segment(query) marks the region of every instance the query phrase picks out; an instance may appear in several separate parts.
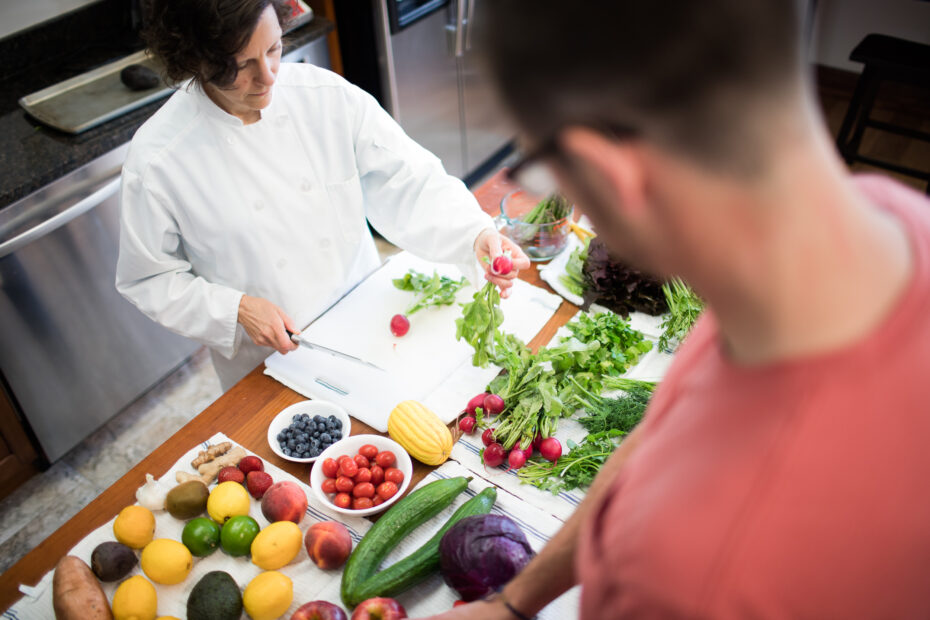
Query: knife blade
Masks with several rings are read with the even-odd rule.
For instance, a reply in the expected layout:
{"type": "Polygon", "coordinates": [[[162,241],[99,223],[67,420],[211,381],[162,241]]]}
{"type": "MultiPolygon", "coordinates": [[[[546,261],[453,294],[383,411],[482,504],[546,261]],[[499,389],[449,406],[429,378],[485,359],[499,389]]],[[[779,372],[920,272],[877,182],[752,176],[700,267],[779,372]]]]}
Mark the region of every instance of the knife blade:
{"type": "Polygon", "coordinates": [[[386,372],[384,369],[368,361],[310,341],[305,339],[302,335],[288,332],[292,341],[297,344],[315,350],[326,353],[333,356],[350,361],[356,362],[380,371],[386,372]]]}

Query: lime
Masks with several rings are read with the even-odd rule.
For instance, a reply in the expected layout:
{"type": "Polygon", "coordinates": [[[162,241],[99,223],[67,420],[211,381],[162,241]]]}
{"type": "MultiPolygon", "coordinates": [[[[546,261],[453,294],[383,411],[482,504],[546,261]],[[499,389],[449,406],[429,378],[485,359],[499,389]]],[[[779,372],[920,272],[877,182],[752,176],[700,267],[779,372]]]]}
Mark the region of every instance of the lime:
{"type": "Polygon", "coordinates": [[[223,525],[220,536],[221,546],[224,551],[230,555],[235,556],[244,556],[249,554],[252,541],[261,530],[256,520],[249,516],[245,515],[233,516],[223,525]]]}
{"type": "Polygon", "coordinates": [[[214,552],[219,546],[221,533],[220,528],[215,522],[210,519],[203,517],[198,517],[188,522],[185,526],[182,533],[182,542],[190,551],[194,556],[201,557],[207,556],[214,552]]]}

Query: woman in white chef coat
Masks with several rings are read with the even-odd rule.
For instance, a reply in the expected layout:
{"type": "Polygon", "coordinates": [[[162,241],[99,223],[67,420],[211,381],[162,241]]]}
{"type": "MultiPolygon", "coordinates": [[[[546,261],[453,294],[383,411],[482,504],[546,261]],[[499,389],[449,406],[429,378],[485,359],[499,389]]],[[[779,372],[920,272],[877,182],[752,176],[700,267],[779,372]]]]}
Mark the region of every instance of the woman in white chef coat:
{"type": "MultiPolygon", "coordinates": [[[[475,274],[483,259],[511,250],[516,270],[530,266],[524,254],[497,231],[462,182],[446,174],[437,158],[411,140],[371,96],[330,71],[303,64],[281,64],[281,25],[287,12],[279,0],[153,0],[145,40],[175,81],[189,79],[134,136],[122,173],[120,250],[116,288],[145,314],[171,330],[210,346],[224,391],[275,350],[285,353],[296,348],[284,330],[297,332],[380,262],[367,222],[394,243],[432,261],[460,264],[464,272],[475,274]]],[[[505,277],[484,274],[508,295],[514,272],[505,277]]]]}

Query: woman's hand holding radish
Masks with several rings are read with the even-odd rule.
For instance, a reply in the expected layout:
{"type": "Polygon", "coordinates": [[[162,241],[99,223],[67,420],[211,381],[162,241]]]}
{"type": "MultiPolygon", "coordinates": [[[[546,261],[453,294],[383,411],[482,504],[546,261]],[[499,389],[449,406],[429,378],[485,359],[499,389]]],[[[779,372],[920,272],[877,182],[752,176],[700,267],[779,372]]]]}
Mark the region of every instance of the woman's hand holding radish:
{"type": "Polygon", "coordinates": [[[510,288],[519,271],[530,267],[530,261],[518,245],[505,236],[492,229],[484,229],[476,239],[474,246],[476,257],[485,269],[485,278],[500,288],[502,299],[510,296],[510,288]]]}
{"type": "Polygon", "coordinates": [[[264,298],[243,295],[238,310],[238,322],[242,324],[249,336],[256,345],[271,347],[283,354],[296,349],[298,345],[291,340],[287,332],[297,333],[299,331],[293,321],[281,308],[264,298]]]}

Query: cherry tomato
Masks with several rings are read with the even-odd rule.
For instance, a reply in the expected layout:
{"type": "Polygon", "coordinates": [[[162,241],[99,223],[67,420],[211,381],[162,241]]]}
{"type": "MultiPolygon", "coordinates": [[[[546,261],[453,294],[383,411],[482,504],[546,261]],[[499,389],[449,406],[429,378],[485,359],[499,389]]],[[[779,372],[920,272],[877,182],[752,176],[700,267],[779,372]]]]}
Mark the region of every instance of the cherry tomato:
{"type": "Polygon", "coordinates": [[[331,478],[327,478],[322,482],[321,486],[321,490],[325,493],[332,494],[337,492],[336,485],[336,481],[331,478]]]}
{"type": "Polygon", "coordinates": [[[376,494],[372,499],[373,506],[377,506],[383,503],[384,503],[384,501],[381,497],[376,494]]]}
{"type": "Polygon", "coordinates": [[[385,469],[384,476],[385,481],[394,483],[394,484],[399,486],[404,480],[404,473],[398,469],[393,467],[385,469]]]}
{"type": "Polygon", "coordinates": [[[343,460],[339,464],[339,470],[338,472],[340,476],[346,476],[350,478],[354,478],[358,471],[358,466],[354,460],[348,458],[343,460]]]}
{"type": "Polygon", "coordinates": [[[374,506],[373,500],[368,497],[358,497],[352,500],[352,508],[355,510],[361,510],[371,508],[374,506]]]}
{"type": "Polygon", "coordinates": [[[389,481],[385,481],[377,487],[377,493],[383,500],[387,500],[394,496],[397,493],[398,489],[397,485],[394,483],[389,481]]]}
{"type": "Polygon", "coordinates": [[[378,453],[377,447],[371,444],[367,444],[362,446],[361,447],[358,453],[363,456],[370,460],[375,458],[378,453]]]}
{"type": "Polygon", "coordinates": [[[356,484],[353,489],[352,493],[354,497],[366,497],[370,498],[374,496],[375,492],[375,486],[369,482],[356,484]]]}
{"type": "Polygon", "coordinates": [[[342,463],[343,460],[353,458],[347,455],[343,455],[336,458],[337,465],[342,463]]]}
{"type": "Polygon", "coordinates": [[[338,463],[332,458],[326,458],[321,465],[322,472],[327,478],[331,478],[333,479],[337,477],[338,467],[338,463]]]}
{"type": "Polygon", "coordinates": [[[370,482],[376,486],[380,485],[384,480],[384,469],[376,464],[370,468],[371,474],[371,478],[370,482]]]}
{"type": "Polygon", "coordinates": [[[384,451],[378,453],[375,459],[377,464],[383,468],[387,469],[387,468],[392,466],[396,462],[396,458],[392,451],[384,451]]]}
{"type": "Polygon", "coordinates": [[[358,453],[353,459],[356,464],[359,468],[369,468],[370,464],[369,459],[362,455],[358,453]]]}
{"type": "Polygon", "coordinates": [[[338,507],[348,509],[351,505],[352,499],[348,493],[338,493],[333,500],[333,504],[338,507]]]}
{"type": "Polygon", "coordinates": [[[364,483],[371,482],[372,478],[372,471],[368,468],[359,468],[358,472],[354,478],[356,484],[360,483],[364,483]]]}
{"type": "Polygon", "coordinates": [[[347,493],[351,491],[355,485],[354,481],[350,478],[345,476],[339,476],[334,483],[335,487],[338,492],[343,492],[347,493]]]}

